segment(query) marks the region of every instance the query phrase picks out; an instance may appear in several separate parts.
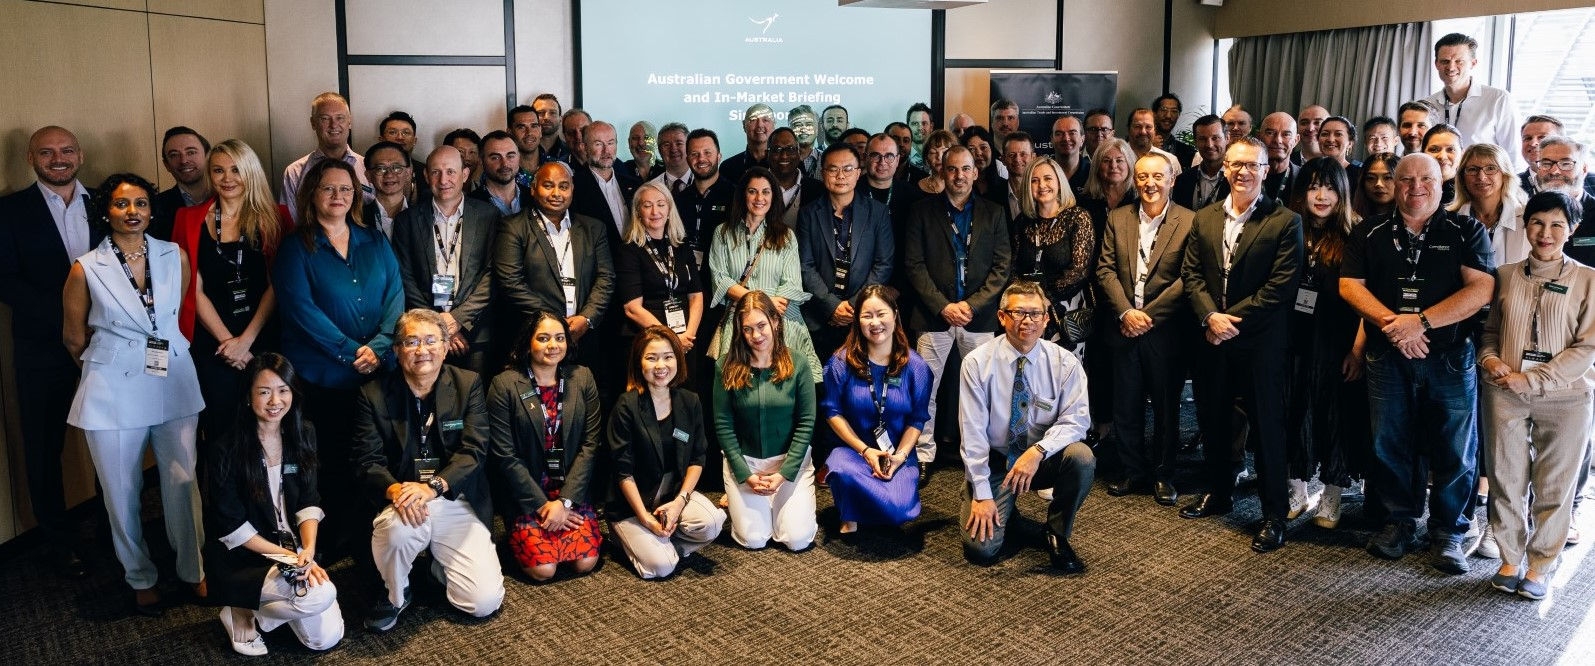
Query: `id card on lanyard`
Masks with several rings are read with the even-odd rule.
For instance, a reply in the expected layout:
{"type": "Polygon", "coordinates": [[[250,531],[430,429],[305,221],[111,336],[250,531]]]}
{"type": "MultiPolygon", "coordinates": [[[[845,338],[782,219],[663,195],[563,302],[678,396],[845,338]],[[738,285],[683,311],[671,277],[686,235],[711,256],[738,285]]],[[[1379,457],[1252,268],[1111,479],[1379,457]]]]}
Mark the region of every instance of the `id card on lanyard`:
{"type": "Polygon", "coordinates": [[[550,478],[563,481],[564,475],[563,463],[564,447],[560,433],[562,424],[566,382],[565,378],[560,378],[557,383],[555,408],[547,410],[542,402],[535,378],[528,372],[534,388],[521,394],[524,405],[528,411],[539,410],[544,416],[544,454],[545,471],[550,478]],[[547,444],[550,440],[554,443],[550,448],[547,444]]]}
{"type": "Polygon", "coordinates": [[[244,261],[244,238],[240,237],[231,258],[223,249],[221,236],[222,214],[220,202],[213,205],[213,217],[215,226],[213,244],[218,256],[229,264],[233,269],[232,278],[226,283],[230,299],[230,311],[233,316],[245,314],[252,309],[248,302],[248,286],[242,275],[242,269],[244,261]]]}
{"type": "MultiPolygon", "coordinates": [[[[434,477],[441,466],[441,456],[436,455],[428,443],[428,437],[437,415],[434,410],[427,414],[425,419],[421,426],[418,439],[417,456],[414,461],[417,476],[419,483],[427,483],[434,477]]],[[[417,397],[416,402],[418,416],[422,407],[421,400],[417,397]]]]}

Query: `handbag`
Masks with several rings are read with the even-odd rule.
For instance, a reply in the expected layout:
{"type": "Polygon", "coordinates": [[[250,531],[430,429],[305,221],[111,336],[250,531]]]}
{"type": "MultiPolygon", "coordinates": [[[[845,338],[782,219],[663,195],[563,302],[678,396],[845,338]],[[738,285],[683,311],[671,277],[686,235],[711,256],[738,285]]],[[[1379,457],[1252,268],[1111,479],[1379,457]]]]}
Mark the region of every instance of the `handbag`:
{"type": "Polygon", "coordinates": [[[1056,303],[1049,306],[1054,310],[1053,319],[1058,322],[1059,331],[1064,340],[1071,344],[1079,344],[1084,342],[1093,335],[1096,321],[1096,298],[1091,287],[1087,286],[1083,291],[1083,301],[1080,307],[1066,311],[1060,318],[1056,313],[1056,303]]]}

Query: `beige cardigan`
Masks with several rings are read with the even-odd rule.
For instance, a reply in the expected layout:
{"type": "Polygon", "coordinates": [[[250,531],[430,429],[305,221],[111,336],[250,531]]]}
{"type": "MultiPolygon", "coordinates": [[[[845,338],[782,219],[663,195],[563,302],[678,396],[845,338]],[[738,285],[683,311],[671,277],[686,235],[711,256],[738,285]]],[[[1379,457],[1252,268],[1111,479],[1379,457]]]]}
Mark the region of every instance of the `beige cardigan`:
{"type": "Polygon", "coordinates": [[[1501,266],[1497,274],[1495,297],[1486,323],[1478,356],[1480,364],[1492,357],[1498,358],[1514,371],[1521,371],[1523,351],[1530,348],[1535,293],[1552,281],[1567,288],[1565,293],[1545,289],[1540,299],[1539,349],[1553,354],[1551,360],[1525,373],[1532,394],[1542,396],[1566,395],[1595,389],[1595,322],[1595,307],[1591,306],[1595,285],[1595,270],[1568,258],[1563,262],[1543,262],[1530,257],[1522,261],[1501,266]],[[1525,275],[1525,263],[1532,269],[1532,277],[1525,275]]]}

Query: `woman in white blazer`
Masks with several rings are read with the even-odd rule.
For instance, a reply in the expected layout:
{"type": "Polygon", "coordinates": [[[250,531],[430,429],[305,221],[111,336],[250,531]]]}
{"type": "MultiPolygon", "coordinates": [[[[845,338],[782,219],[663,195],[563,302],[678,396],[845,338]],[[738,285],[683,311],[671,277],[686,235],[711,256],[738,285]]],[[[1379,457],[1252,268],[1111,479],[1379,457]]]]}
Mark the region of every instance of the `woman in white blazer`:
{"type": "Polygon", "coordinates": [[[176,555],[178,576],[205,596],[201,560],[200,497],[195,479],[197,413],[204,407],[187,341],[179,330],[178,314],[189,273],[186,258],[176,245],[146,236],[156,187],[134,174],[112,174],[97,190],[88,210],[91,223],[108,227],[109,234],[96,248],[75,260],[64,289],[64,342],[83,369],[67,422],[84,430],[110,520],[114,547],[134,595],[135,611],[145,615],[158,615],[162,607],[156,587],[158,573],[143,538],[141,524],[142,461],[147,447],[153,447],[159,472],[167,535],[176,555]]]}

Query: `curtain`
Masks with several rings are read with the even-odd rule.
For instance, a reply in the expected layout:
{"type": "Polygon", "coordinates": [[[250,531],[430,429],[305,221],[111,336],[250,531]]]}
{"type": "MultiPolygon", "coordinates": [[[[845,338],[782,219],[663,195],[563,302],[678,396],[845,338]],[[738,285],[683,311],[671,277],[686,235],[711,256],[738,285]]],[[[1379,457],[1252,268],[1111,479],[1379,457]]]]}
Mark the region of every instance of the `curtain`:
{"type": "Polygon", "coordinates": [[[1233,100],[1251,112],[1257,124],[1271,111],[1284,111],[1293,115],[1306,105],[1317,104],[1352,120],[1358,126],[1372,116],[1383,115],[1394,118],[1400,104],[1431,95],[1433,36],[1430,22],[1420,22],[1236,39],[1229,54],[1230,90],[1233,100]]]}

